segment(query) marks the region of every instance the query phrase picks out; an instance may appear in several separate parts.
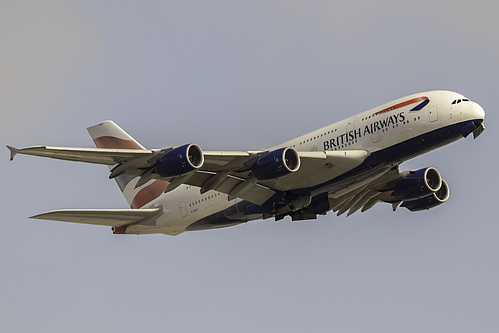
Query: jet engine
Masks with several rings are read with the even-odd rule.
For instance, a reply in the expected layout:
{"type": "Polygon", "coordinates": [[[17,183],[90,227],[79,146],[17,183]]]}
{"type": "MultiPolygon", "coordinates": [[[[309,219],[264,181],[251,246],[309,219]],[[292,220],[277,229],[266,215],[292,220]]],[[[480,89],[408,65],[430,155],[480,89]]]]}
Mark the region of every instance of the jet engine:
{"type": "Polygon", "coordinates": [[[204,162],[204,156],[199,146],[192,144],[188,144],[177,147],[161,156],[156,162],[155,169],[158,174],[162,177],[173,177],[186,174],[200,168],[204,162]]]}
{"type": "Polygon", "coordinates": [[[427,210],[443,203],[449,198],[450,192],[449,188],[446,182],[443,179],[441,186],[439,190],[425,197],[416,200],[406,201],[402,203],[401,207],[405,207],[411,211],[416,211],[427,210]]]}
{"type": "Polygon", "coordinates": [[[413,171],[412,171],[398,182],[395,187],[393,194],[397,199],[409,201],[426,197],[440,190],[442,183],[441,177],[438,171],[435,168],[429,167],[413,171]]]}
{"type": "Polygon", "coordinates": [[[252,171],[255,178],[259,180],[266,180],[275,179],[297,171],[300,166],[300,159],[298,153],[292,148],[281,148],[270,152],[263,156],[254,163],[252,167],[252,171]]]}

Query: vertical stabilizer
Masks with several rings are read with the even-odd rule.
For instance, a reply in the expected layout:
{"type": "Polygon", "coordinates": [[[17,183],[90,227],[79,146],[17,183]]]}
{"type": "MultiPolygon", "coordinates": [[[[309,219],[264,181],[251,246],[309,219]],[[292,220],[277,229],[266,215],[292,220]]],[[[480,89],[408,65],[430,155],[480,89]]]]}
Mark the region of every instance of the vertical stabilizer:
{"type": "MultiPolygon", "coordinates": [[[[123,174],[114,178],[117,183],[131,208],[142,208],[150,202],[161,195],[169,184],[168,182],[159,180],[153,180],[139,187],[134,188],[140,177],[123,174]]],[[[95,144],[99,148],[139,149],[146,149],[117,125],[113,122],[108,120],[87,128],[87,129],[95,144]]],[[[111,170],[114,166],[110,166],[111,170]]]]}
{"type": "Polygon", "coordinates": [[[113,122],[108,120],[95,125],[88,128],[87,129],[95,144],[99,148],[111,148],[134,149],[146,149],[135,140],[132,137],[113,122]]]}

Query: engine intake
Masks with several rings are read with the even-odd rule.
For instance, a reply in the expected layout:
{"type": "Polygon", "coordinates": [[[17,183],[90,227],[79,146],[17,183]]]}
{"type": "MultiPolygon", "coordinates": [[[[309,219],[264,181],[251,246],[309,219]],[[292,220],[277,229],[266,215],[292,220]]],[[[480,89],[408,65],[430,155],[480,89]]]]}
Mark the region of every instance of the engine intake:
{"type": "Polygon", "coordinates": [[[442,180],[438,171],[432,167],[428,167],[411,172],[397,183],[394,190],[393,195],[400,200],[414,200],[426,197],[435,192],[439,191],[442,185],[442,180]]]}
{"type": "Polygon", "coordinates": [[[427,210],[431,208],[435,207],[447,201],[450,195],[450,191],[448,185],[443,179],[441,186],[439,190],[433,193],[428,196],[415,200],[408,201],[404,201],[400,207],[405,207],[411,211],[418,211],[427,210]]]}
{"type": "Polygon", "coordinates": [[[187,144],[176,148],[164,154],[156,161],[155,170],[162,177],[174,177],[188,173],[200,168],[204,162],[204,156],[200,147],[194,144],[187,144]]]}
{"type": "Polygon", "coordinates": [[[276,179],[296,171],[300,168],[300,159],[298,153],[292,148],[281,148],[274,151],[270,152],[263,156],[254,163],[252,169],[254,177],[259,180],[263,180],[276,179]]]}

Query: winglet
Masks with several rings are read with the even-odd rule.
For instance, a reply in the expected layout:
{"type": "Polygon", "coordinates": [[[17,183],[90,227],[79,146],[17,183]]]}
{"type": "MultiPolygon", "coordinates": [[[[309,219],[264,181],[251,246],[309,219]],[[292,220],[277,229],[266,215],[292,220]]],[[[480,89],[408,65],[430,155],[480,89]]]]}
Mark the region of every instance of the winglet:
{"type": "Polygon", "coordinates": [[[17,153],[19,152],[19,149],[11,146],[7,145],[7,147],[10,151],[10,161],[12,161],[17,153]]]}

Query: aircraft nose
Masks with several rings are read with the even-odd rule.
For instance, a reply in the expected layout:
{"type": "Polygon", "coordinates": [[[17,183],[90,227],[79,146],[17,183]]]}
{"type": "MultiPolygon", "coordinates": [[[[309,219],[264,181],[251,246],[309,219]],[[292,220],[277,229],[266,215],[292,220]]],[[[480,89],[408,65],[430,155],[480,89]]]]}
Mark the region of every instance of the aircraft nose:
{"type": "Polygon", "coordinates": [[[471,118],[465,126],[461,130],[461,134],[466,138],[469,134],[473,133],[474,140],[483,132],[485,128],[483,123],[485,115],[483,108],[479,104],[475,102],[471,102],[471,107],[468,107],[465,112],[467,116],[471,118]]]}
{"type": "Polygon", "coordinates": [[[484,109],[477,103],[476,102],[472,102],[472,105],[471,112],[473,116],[476,120],[481,120],[480,123],[484,121],[485,115],[484,109]]]}

